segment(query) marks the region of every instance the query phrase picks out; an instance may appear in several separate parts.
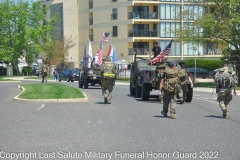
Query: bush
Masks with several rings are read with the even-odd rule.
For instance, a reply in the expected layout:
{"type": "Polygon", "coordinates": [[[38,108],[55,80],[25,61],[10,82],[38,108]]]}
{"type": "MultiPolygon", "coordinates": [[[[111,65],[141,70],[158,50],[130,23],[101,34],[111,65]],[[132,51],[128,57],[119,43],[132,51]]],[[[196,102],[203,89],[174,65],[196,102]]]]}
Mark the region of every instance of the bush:
{"type": "Polygon", "coordinates": [[[29,66],[26,66],[22,67],[22,74],[25,75],[31,75],[32,73],[32,68],[29,66]]]}
{"type": "Polygon", "coordinates": [[[0,75],[6,75],[7,73],[7,68],[5,68],[2,66],[0,66],[0,75]]]}
{"type": "MultiPolygon", "coordinates": [[[[196,59],[196,67],[200,67],[205,69],[209,71],[212,71],[218,68],[221,68],[224,63],[224,61],[218,60],[208,60],[200,59],[196,59]]],[[[193,59],[189,59],[185,61],[185,64],[186,68],[191,68],[195,67],[195,60],[193,59]]]]}

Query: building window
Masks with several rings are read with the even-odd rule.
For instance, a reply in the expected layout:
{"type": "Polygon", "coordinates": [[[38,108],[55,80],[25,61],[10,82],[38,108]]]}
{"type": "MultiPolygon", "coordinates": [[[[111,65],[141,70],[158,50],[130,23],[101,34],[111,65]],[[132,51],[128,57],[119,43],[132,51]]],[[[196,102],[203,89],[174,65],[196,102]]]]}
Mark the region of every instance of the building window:
{"type": "Polygon", "coordinates": [[[118,27],[117,26],[113,26],[113,34],[112,32],[113,37],[117,37],[118,35],[118,27]]]}
{"type": "Polygon", "coordinates": [[[60,7],[60,18],[63,18],[63,7],[60,7]]]}
{"type": "Polygon", "coordinates": [[[112,17],[111,15],[112,18],[111,19],[113,20],[118,18],[118,13],[117,8],[116,8],[112,10],[112,17]]]}
{"type": "Polygon", "coordinates": [[[183,10],[183,20],[195,20],[204,13],[204,9],[202,5],[184,5],[183,10]]]}
{"type": "Polygon", "coordinates": [[[160,9],[161,12],[160,19],[164,20],[167,19],[167,20],[172,19],[180,19],[180,15],[179,17],[180,11],[180,5],[174,4],[161,4],[160,9]]]}
{"type": "MultiPolygon", "coordinates": [[[[171,47],[170,51],[169,56],[180,56],[181,54],[181,47],[180,42],[177,42],[173,41],[171,47]]],[[[162,50],[169,44],[170,40],[161,40],[160,42],[160,46],[162,50]]]]}
{"type": "Polygon", "coordinates": [[[63,22],[61,22],[61,33],[63,36],[64,32],[64,27],[63,29],[64,25],[63,27],[63,22]]]}
{"type": "Polygon", "coordinates": [[[160,25],[160,37],[163,38],[168,38],[175,37],[175,30],[179,30],[180,28],[180,23],[172,22],[161,22],[160,25]]]}
{"type": "Polygon", "coordinates": [[[93,7],[93,1],[91,0],[89,0],[89,9],[92,9],[93,7]]]}

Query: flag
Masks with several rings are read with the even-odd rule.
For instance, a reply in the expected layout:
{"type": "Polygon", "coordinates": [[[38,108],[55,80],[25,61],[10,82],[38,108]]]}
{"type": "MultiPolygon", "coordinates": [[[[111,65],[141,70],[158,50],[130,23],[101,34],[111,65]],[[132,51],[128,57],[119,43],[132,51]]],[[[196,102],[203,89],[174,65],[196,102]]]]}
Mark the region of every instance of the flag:
{"type": "Polygon", "coordinates": [[[103,40],[102,42],[101,40],[100,45],[98,53],[98,65],[101,66],[102,65],[103,51],[103,40]]]}
{"type": "Polygon", "coordinates": [[[113,48],[111,44],[109,47],[107,56],[112,57],[113,55],[113,48]]]}
{"type": "Polygon", "coordinates": [[[84,51],[83,60],[82,65],[84,69],[86,66],[86,59],[87,61],[86,54],[86,44],[85,42],[84,51]]]}
{"type": "Polygon", "coordinates": [[[104,42],[108,42],[108,38],[110,34],[109,32],[103,32],[102,35],[102,41],[104,42]]]}
{"type": "Polygon", "coordinates": [[[93,58],[92,51],[91,43],[89,39],[89,44],[88,57],[88,68],[91,68],[91,62],[93,58]]]}
{"type": "Polygon", "coordinates": [[[158,55],[152,60],[150,62],[151,65],[156,63],[161,62],[164,60],[164,57],[169,55],[172,42],[172,39],[170,42],[165,48],[162,52],[161,51],[159,55],[158,55]]]}
{"type": "Polygon", "coordinates": [[[116,61],[116,49],[114,44],[113,51],[113,55],[112,62],[115,63],[116,61]]]}

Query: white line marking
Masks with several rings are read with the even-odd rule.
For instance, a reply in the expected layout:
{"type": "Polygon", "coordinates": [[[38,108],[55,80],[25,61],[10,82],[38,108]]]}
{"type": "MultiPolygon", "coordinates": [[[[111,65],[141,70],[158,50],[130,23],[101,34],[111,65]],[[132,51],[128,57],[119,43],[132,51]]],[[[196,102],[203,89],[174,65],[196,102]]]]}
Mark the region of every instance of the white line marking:
{"type": "Polygon", "coordinates": [[[209,100],[199,98],[195,98],[201,100],[202,100],[213,103],[218,104],[218,102],[214,102],[209,100]]]}
{"type": "Polygon", "coordinates": [[[35,111],[38,111],[46,106],[44,105],[46,104],[43,104],[35,111]]]}

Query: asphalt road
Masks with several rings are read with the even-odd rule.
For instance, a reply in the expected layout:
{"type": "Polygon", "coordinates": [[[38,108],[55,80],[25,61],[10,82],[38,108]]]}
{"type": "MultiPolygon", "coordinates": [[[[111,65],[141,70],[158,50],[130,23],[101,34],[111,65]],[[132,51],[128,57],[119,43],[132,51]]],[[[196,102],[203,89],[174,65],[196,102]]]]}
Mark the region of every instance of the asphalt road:
{"type": "MultiPolygon", "coordinates": [[[[174,120],[169,117],[165,118],[160,113],[162,106],[156,98],[151,98],[150,101],[144,102],[139,99],[129,96],[129,85],[116,85],[114,89],[112,104],[103,104],[103,100],[100,87],[96,86],[88,89],[82,89],[88,96],[90,102],[74,103],[37,103],[13,101],[13,97],[17,95],[21,92],[17,87],[18,83],[0,83],[0,159],[18,159],[126,159],[207,159],[236,160],[240,160],[240,116],[239,97],[233,97],[230,110],[230,119],[221,119],[221,111],[216,100],[216,94],[211,95],[209,92],[194,92],[193,102],[182,105],[177,103],[177,119],[174,120]]],[[[77,87],[77,83],[62,83],[77,87]]],[[[25,81],[21,83],[40,83],[35,81],[25,81]]]]}

